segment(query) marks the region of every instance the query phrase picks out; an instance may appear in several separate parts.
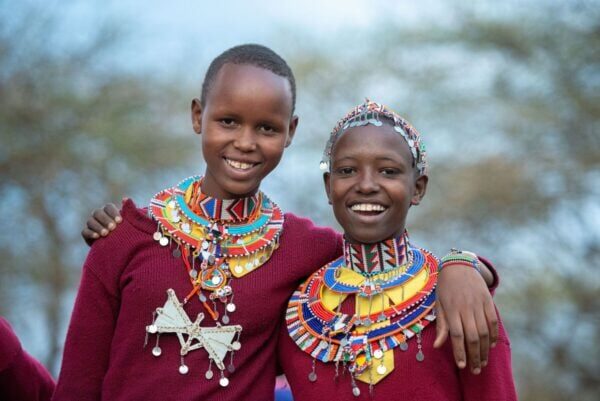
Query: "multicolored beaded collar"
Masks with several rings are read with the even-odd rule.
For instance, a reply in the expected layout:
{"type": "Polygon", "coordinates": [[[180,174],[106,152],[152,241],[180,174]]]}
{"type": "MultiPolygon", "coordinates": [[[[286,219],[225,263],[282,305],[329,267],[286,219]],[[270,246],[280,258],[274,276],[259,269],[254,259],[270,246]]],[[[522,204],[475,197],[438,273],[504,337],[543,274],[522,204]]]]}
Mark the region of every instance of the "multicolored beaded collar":
{"type": "MultiPolygon", "coordinates": [[[[278,239],[283,227],[283,214],[279,207],[260,191],[253,197],[227,200],[213,198],[201,192],[202,177],[194,176],[184,180],[174,187],[161,191],[150,201],[149,214],[158,222],[158,228],[153,237],[162,246],[172,248],[174,257],[181,258],[188,273],[192,288],[180,304],[172,289],[168,291],[168,299],[164,306],[156,310],[154,322],[145,329],[149,334],[176,333],[180,340],[182,359],[179,372],[186,375],[189,369],[184,363],[183,356],[189,351],[204,347],[209,354],[211,363],[205,377],[210,380],[213,376],[211,368],[213,360],[221,371],[221,386],[228,386],[228,380],[224,375],[223,359],[227,351],[234,351],[240,348],[239,337],[241,326],[220,326],[230,322],[229,314],[235,312],[234,295],[230,282],[232,278],[240,278],[255,270],[266,262],[278,246],[278,239]],[[186,315],[183,306],[196,296],[217,325],[213,328],[200,327],[204,314],[194,322],[186,315]],[[222,305],[222,313],[219,309],[217,301],[222,305]]],[[[162,353],[157,342],[153,350],[155,357],[162,353]]],[[[227,369],[232,373],[235,369],[232,363],[233,357],[231,352],[231,362],[227,369]]]]}
{"type": "Polygon", "coordinates": [[[371,387],[388,375],[394,368],[393,348],[399,347],[403,352],[408,349],[408,340],[417,338],[417,361],[423,361],[424,357],[421,347],[421,331],[434,319],[435,287],[437,282],[438,260],[428,251],[411,246],[406,235],[376,244],[345,244],[345,254],[317,271],[298,288],[289,301],[286,317],[286,322],[289,334],[299,347],[313,357],[313,367],[308,377],[311,382],[316,380],[316,360],[335,363],[337,376],[339,362],[351,372],[352,393],[359,397],[360,391],[355,380],[369,383],[371,387]],[[354,296],[353,311],[345,313],[349,303],[342,305],[348,296],[354,296]]]}

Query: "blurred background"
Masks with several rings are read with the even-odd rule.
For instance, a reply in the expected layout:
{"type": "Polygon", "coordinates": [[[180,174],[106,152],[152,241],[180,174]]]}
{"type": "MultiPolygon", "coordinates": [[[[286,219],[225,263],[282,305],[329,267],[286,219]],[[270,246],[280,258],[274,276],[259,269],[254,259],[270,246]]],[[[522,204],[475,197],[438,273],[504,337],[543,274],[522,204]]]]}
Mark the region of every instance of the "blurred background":
{"type": "Polygon", "coordinates": [[[429,192],[423,204],[412,211],[408,226],[414,242],[443,255],[450,247],[469,248],[493,260],[503,280],[495,297],[512,340],[513,368],[521,400],[598,400],[600,384],[600,298],[600,1],[371,1],[348,0],[287,2],[271,0],[253,2],[131,1],[0,1],[0,313],[11,321],[26,348],[57,374],[66,330],[87,246],[78,234],[92,209],[127,195],[143,206],[154,193],[180,179],[203,171],[199,138],[191,131],[189,101],[199,93],[204,73],[211,59],[230,46],[251,42],[267,45],[282,55],[294,70],[298,83],[299,132],[277,171],[264,182],[264,190],[286,210],[309,217],[320,224],[336,227],[323,192],[319,162],[325,141],[336,120],[366,96],[389,105],[410,121],[426,139],[431,163],[429,192]]]}

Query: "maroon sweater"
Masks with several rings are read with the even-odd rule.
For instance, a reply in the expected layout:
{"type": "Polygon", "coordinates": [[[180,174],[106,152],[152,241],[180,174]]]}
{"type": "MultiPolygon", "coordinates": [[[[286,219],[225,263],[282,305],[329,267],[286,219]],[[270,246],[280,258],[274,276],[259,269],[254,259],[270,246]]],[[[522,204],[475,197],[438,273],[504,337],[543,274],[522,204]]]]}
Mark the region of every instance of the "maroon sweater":
{"type": "Polygon", "coordinates": [[[23,350],[19,341],[9,324],[4,318],[0,317],[0,400],[13,401],[42,401],[49,400],[54,389],[55,383],[48,371],[36,360],[23,350]]]}
{"type": "MultiPolygon", "coordinates": [[[[286,214],[279,248],[266,264],[242,278],[232,280],[237,310],[231,316],[232,324],[242,324],[241,349],[234,355],[235,373],[229,375],[230,383],[227,388],[219,387],[218,374],[210,381],[203,377],[209,366],[208,354],[201,349],[186,355],[186,364],[190,370],[186,376],[179,373],[179,344],[175,335],[161,335],[162,356],[155,358],[151,352],[156,336],[150,336],[148,347],[144,348],[145,326],[151,323],[153,311],[166,302],[166,290],[172,287],[180,300],[190,291],[191,285],[181,259],[173,257],[168,247],[161,247],[152,238],[157,225],[130,201],[125,201],[122,211],[123,221],[111,235],[94,243],[86,261],[66,340],[62,367],[53,400],[128,400],[273,400],[276,370],[275,350],[281,321],[289,296],[301,281],[318,268],[341,253],[341,237],[330,229],[315,227],[309,220],[286,214]]],[[[203,311],[201,304],[194,299],[185,308],[190,317],[203,311]]],[[[202,325],[213,325],[208,315],[202,325]]]]}
{"type": "MultiPolygon", "coordinates": [[[[335,380],[335,363],[324,363],[316,361],[317,382],[308,381],[308,375],[312,370],[312,357],[300,349],[290,337],[285,322],[280,329],[278,349],[279,362],[290,385],[295,401],[333,400],[338,401],[354,401],[359,400],[380,401],[410,400],[419,401],[517,401],[511,366],[510,341],[500,320],[499,327],[499,339],[496,347],[490,350],[488,364],[479,375],[473,375],[469,369],[460,370],[455,366],[451,343],[448,339],[440,349],[433,348],[436,332],[434,324],[426,327],[422,333],[422,348],[425,358],[421,363],[416,360],[417,347],[416,338],[410,339],[408,351],[404,352],[398,348],[394,349],[394,371],[373,387],[373,398],[369,394],[369,385],[356,380],[361,392],[360,398],[353,395],[349,373],[342,374],[344,364],[339,363],[339,377],[335,380]]],[[[493,293],[499,282],[496,272],[488,261],[481,258],[493,274],[495,280],[489,290],[493,293]]]]}

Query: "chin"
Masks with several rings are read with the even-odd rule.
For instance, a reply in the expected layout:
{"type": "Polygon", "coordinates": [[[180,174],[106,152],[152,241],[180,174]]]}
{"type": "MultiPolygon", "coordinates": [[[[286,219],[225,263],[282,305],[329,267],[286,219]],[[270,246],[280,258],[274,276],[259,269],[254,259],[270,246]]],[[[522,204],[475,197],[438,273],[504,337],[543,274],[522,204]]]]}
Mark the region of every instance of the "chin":
{"type": "Polygon", "coordinates": [[[388,236],[381,236],[380,233],[370,232],[372,230],[358,229],[353,229],[351,230],[345,230],[346,237],[347,237],[357,242],[361,243],[370,244],[380,242],[390,237],[388,236]]]}
{"type": "Polygon", "coordinates": [[[236,197],[242,197],[252,195],[258,191],[260,185],[260,181],[257,183],[239,182],[232,181],[225,183],[222,187],[224,191],[236,197]]]}

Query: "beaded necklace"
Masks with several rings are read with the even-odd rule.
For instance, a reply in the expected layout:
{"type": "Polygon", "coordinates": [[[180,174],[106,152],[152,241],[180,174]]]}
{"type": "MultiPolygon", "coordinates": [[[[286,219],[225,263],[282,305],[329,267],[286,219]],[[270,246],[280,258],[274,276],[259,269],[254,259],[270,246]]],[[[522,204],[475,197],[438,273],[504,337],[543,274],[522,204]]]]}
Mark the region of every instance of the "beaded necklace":
{"type": "Polygon", "coordinates": [[[417,338],[417,352],[416,357],[419,362],[424,360],[421,344],[421,331],[434,319],[435,288],[437,280],[438,260],[428,251],[411,246],[406,234],[375,244],[352,244],[345,242],[343,256],[324,266],[308,278],[295,292],[289,301],[286,317],[288,332],[297,345],[313,358],[312,371],[308,374],[309,381],[316,381],[316,360],[323,362],[334,362],[337,376],[340,362],[351,374],[352,393],[357,397],[361,394],[355,380],[370,383],[370,389],[394,369],[393,349],[397,347],[404,351],[408,350],[408,340],[417,338]],[[354,297],[354,312],[342,313],[342,303],[350,296],[354,297]]]}
{"type": "Polygon", "coordinates": [[[167,292],[167,303],[155,311],[153,323],[146,327],[147,334],[157,334],[156,345],[152,351],[153,355],[160,356],[159,338],[162,333],[176,333],[181,345],[181,363],[179,369],[180,374],[187,374],[189,370],[183,358],[190,351],[204,347],[209,354],[210,364],[205,376],[209,380],[213,378],[212,363],[216,364],[221,373],[220,384],[224,387],[230,383],[224,374],[226,353],[230,352],[231,358],[227,370],[234,373],[233,352],[239,350],[241,346],[239,339],[242,329],[240,325],[222,326],[230,324],[230,314],[235,313],[234,293],[229,281],[235,278],[240,278],[257,269],[267,261],[278,246],[278,241],[283,225],[283,214],[279,207],[261,192],[246,198],[224,200],[211,197],[201,192],[202,177],[194,176],[181,181],[177,186],[163,190],[154,196],[149,207],[149,214],[159,225],[153,237],[161,246],[172,248],[173,256],[182,260],[190,278],[191,289],[181,303],[171,288],[167,292]],[[182,307],[195,297],[199,300],[216,325],[215,327],[199,327],[200,322],[205,318],[202,312],[193,323],[182,307]]]}

